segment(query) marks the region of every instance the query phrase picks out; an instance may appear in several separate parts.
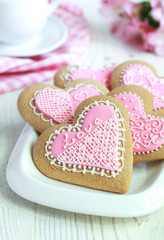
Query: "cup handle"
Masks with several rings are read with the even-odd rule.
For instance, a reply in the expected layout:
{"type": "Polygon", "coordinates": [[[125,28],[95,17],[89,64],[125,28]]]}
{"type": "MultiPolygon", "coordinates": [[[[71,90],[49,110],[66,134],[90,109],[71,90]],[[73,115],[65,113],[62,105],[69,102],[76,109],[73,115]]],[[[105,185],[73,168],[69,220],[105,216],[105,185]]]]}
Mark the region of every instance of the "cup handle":
{"type": "Polygon", "coordinates": [[[58,6],[59,4],[59,0],[50,0],[52,1],[48,3],[48,16],[51,15],[58,6]]]}

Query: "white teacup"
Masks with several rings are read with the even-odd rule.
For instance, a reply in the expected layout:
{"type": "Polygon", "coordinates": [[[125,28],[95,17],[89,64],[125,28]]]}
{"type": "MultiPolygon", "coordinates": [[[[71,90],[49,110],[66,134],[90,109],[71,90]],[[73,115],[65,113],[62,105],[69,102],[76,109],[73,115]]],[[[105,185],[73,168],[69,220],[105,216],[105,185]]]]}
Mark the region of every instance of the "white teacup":
{"type": "Polygon", "coordinates": [[[47,19],[52,13],[57,5],[59,1],[58,0],[54,0],[49,3],[48,0],[0,0],[0,41],[6,43],[22,43],[30,40],[40,32],[41,32],[45,25],[47,19]]]}

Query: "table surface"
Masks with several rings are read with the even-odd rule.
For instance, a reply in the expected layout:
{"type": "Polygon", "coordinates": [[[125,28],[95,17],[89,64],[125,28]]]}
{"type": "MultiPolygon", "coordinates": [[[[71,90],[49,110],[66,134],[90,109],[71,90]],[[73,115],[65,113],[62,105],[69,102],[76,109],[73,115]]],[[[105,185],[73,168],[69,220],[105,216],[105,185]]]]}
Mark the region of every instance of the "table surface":
{"type": "MultiPolygon", "coordinates": [[[[25,124],[25,123],[19,115],[17,109],[17,98],[21,90],[5,94],[0,96],[0,183],[0,240],[40,240],[44,239],[53,240],[77,240],[87,239],[92,240],[110,240],[148,239],[159,240],[163,239],[164,233],[164,207],[153,213],[142,217],[124,218],[111,218],[72,213],[46,207],[28,201],[16,195],[9,187],[6,180],[6,169],[7,163],[13,148],[25,124]]],[[[106,64],[120,63],[125,60],[138,59],[146,60],[155,65],[159,73],[164,75],[164,70],[162,66],[163,58],[155,56],[151,54],[139,52],[133,48],[124,44],[110,35],[108,30],[109,28],[108,22],[99,15],[98,10],[100,6],[100,0],[80,1],[75,3],[81,6],[84,10],[86,17],[91,25],[93,33],[92,39],[88,49],[85,55],[77,64],[90,65],[94,67],[100,67],[106,64]]]]}

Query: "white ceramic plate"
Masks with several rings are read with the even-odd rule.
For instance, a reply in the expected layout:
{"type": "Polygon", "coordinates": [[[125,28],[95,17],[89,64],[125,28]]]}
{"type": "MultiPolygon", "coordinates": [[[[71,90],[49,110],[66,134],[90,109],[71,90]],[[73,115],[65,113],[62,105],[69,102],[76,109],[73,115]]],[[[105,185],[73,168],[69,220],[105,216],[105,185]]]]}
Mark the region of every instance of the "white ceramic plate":
{"type": "Polygon", "coordinates": [[[66,40],[68,36],[67,28],[66,27],[62,21],[58,18],[54,16],[51,16],[47,21],[46,25],[41,33],[29,42],[28,43],[12,45],[13,44],[6,44],[0,43],[0,54],[2,55],[9,56],[22,57],[26,57],[38,55],[43,54],[56,49],[63,45],[66,40]]]}
{"type": "Polygon", "coordinates": [[[24,198],[37,203],[47,206],[69,211],[88,214],[105,216],[116,217],[131,217],[144,215],[152,212],[158,209],[164,205],[164,162],[162,161],[154,163],[140,164],[134,166],[132,181],[130,190],[127,194],[121,195],[98,190],[96,190],[65,183],[48,178],[39,172],[32,161],[32,148],[38,137],[36,132],[27,124],[26,125],[20,136],[9,160],[7,171],[7,181],[10,186],[16,193],[24,198]]]}

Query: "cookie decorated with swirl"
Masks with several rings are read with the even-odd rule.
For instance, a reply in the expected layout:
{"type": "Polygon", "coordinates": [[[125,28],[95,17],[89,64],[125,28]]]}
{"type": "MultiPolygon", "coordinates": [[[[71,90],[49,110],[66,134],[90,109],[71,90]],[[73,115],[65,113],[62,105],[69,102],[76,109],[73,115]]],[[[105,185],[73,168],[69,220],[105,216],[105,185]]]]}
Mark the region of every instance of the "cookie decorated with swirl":
{"type": "Polygon", "coordinates": [[[28,122],[35,130],[41,133],[46,129],[53,126],[57,124],[69,124],[73,123],[74,118],[74,114],[79,104],[83,101],[90,97],[97,95],[106,94],[108,93],[108,89],[104,86],[99,83],[92,80],[84,79],[74,81],[68,85],[65,89],[61,89],[50,85],[42,84],[37,84],[29,87],[24,90],[20,95],[18,99],[18,109],[20,113],[24,120],[28,122]]]}
{"type": "Polygon", "coordinates": [[[153,110],[159,110],[163,109],[163,114],[164,112],[164,78],[158,76],[155,68],[151,65],[145,62],[141,61],[128,61],[116,67],[112,74],[111,79],[111,85],[112,89],[113,89],[120,86],[129,85],[137,85],[142,87],[149,91],[153,96],[154,102],[153,110]]]}
{"type": "Polygon", "coordinates": [[[115,89],[108,95],[110,95],[116,98],[124,104],[127,110],[129,115],[130,127],[132,136],[133,144],[134,163],[149,161],[162,160],[164,155],[164,115],[162,110],[153,110],[154,102],[152,94],[146,89],[139,86],[133,85],[123,86],[115,89]]]}
{"type": "Polygon", "coordinates": [[[79,105],[75,113],[74,122],[71,124],[60,124],[46,130],[39,137],[34,147],[33,156],[33,160],[37,168],[45,175],[50,178],[73,184],[79,185],[91,188],[120,193],[124,193],[129,190],[132,173],[133,163],[133,151],[131,135],[129,125],[128,113],[124,105],[120,101],[115,98],[108,96],[98,95],[85,100],[79,105]]]}

